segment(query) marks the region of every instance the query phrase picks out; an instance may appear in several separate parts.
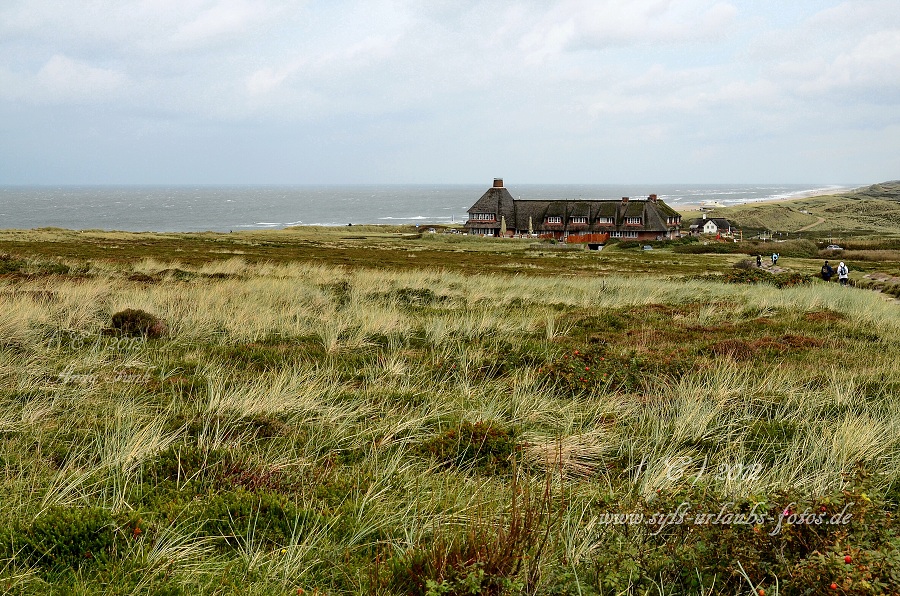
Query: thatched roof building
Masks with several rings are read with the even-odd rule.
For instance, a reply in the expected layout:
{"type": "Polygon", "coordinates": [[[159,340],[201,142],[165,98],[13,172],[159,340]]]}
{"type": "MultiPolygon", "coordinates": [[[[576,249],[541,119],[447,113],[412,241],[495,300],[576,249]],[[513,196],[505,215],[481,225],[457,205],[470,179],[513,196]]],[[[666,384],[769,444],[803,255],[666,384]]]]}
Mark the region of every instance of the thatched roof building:
{"type": "Polygon", "coordinates": [[[674,238],[680,228],[681,218],[677,212],[653,195],[644,200],[633,200],[625,196],[620,200],[527,200],[515,199],[503,185],[503,180],[498,178],[494,183],[469,210],[465,227],[470,234],[500,236],[500,220],[504,217],[507,225],[507,235],[529,235],[529,221],[535,235],[552,237],[560,239],[572,234],[608,234],[612,237],[648,240],[674,238]]]}

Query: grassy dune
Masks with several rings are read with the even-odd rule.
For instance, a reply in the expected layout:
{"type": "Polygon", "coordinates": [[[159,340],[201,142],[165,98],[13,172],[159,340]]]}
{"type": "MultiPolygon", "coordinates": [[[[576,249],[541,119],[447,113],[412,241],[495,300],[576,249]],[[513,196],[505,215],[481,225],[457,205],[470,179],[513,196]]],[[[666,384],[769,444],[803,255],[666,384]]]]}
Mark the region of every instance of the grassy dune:
{"type": "MultiPolygon", "coordinates": [[[[846,193],[759,204],[751,204],[719,208],[709,211],[710,217],[726,217],[740,228],[750,231],[776,231],[806,238],[830,238],[837,243],[856,237],[861,236],[900,238],[900,182],[888,182],[846,193]]],[[[698,213],[686,213],[685,217],[697,217],[698,213]]]]}
{"type": "Polygon", "coordinates": [[[54,231],[0,234],[8,272],[0,277],[0,587],[4,593],[219,594],[746,594],[895,594],[900,578],[896,514],[900,491],[900,346],[900,309],[873,292],[820,283],[789,288],[692,280],[692,274],[729,270],[738,256],[616,250],[572,255],[529,250],[526,243],[477,242],[449,237],[415,238],[361,231],[366,240],[300,232],[207,236],[82,234],[54,231]],[[161,338],[111,330],[114,312],[142,308],[166,324],[161,338]],[[46,259],[54,248],[71,251],[67,263],[46,259]],[[732,514],[757,515],[736,523],[732,514]]]}

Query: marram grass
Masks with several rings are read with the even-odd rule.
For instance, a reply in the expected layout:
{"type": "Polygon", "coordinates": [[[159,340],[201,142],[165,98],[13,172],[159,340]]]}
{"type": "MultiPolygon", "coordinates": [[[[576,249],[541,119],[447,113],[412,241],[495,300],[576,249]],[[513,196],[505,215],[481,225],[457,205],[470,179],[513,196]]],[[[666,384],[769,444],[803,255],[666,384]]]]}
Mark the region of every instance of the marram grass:
{"type": "Polygon", "coordinates": [[[820,284],[787,289],[646,277],[556,277],[473,275],[430,270],[385,271],[296,264],[253,264],[233,259],[194,267],[147,259],[127,268],[103,264],[91,276],[0,279],[0,589],[10,593],[475,593],[618,594],[747,593],[747,584],[783,594],[823,593],[834,579],[846,593],[892,593],[898,558],[894,518],[900,492],[899,309],[875,293],[820,284]],[[772,535],[778,517],[753,525],[672,524],[665,528],[609,524],[610,516],[674,513],[682,503],[702,511],[760,506],[774,516],[794,507],[851,508],[855,523],[820,527],[802,523],[772,535]],[[169,333],[162,339],[118,336],[109,329],[113,312],[140,308],[164,320],[169,333]],[[830,560],[845,551],[865,563],[835,568],[830,560]],[[160,281],[129,277],[169,270],[160,281]]]}

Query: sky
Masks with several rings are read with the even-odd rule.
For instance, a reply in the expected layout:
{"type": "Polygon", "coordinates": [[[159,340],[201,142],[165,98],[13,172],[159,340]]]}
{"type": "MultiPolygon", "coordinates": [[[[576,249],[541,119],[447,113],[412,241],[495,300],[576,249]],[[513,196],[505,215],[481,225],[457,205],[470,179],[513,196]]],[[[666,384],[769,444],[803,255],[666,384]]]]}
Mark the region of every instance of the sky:
{"type": "Polygon", "coordinates": [[[481,0],[284,0],[1,0],[0,5],[0,184],[416,184],[489,183],[496,176],[515,183],[873,183],[900,178],[900,11],[897,0],[481,0]]]}

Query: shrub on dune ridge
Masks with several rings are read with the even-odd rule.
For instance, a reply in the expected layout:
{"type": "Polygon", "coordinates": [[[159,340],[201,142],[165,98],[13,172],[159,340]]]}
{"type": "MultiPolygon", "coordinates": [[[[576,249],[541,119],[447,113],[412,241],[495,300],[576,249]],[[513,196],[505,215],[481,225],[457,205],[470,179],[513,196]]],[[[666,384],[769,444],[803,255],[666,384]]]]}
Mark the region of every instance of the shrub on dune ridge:
{"type": "Polygon", "coordinates": [[[127,336],[143,336],[153,339],[157,339],[165,335],[167,329],[165,323],[157,317],[140,309],[128,309],[112,314],[112,328],[116,331],[127,336]]]}
{"type": "Polygon", "coordinates": [[[451,465],[463,467],[470,465],[485,470],[502,470],[510,468],[512,455],[519,449],[516,429],[496,421],[481,421],[473,423],[466,421],[456,428],[452,428],[425,442],[420,447],[421,452],[435,457],[444,465],[451,465]]]}
{"type": "Polygon", "coordinates": [[[721,275],[711,274],[697,276],[693,279],[705,281],[718,281],[733,284],[769,284],[779,288],[785,288],[800,285],[811,284],[814,278],[810,275],[793,272],[785,272],[774,274],[763,269],[739,267],[725,272],[721,275]]]}
{"type": "Polygon", "coordinates": [[[15,258],[11,255],[7,254],[0,254],[0,274],[19,273],[27,264],[25,261],[15,258]]]}

